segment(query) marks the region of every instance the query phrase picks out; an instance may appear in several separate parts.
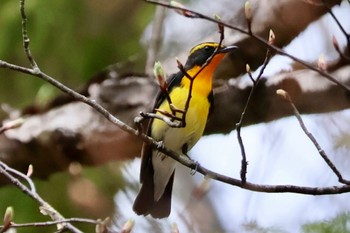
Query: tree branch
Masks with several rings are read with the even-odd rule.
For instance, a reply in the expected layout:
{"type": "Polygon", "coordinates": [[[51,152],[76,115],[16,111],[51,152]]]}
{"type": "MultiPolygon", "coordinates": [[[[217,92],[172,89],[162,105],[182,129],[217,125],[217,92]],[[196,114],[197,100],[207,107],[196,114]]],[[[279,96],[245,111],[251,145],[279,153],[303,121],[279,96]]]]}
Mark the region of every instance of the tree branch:
{"type": "MultiPolygon", "coordinates": [[[[243,142],[241,135],[241,129],[243,122],[243,120],[247,110],[249,104],[260,80],[261,79],[265,69],[267,66],[270,60],[272,55],[270,49],[268,48],[266,52],[265,60],[264,61],[260,71],[256,79],[253,78],[251,72],[250,74],[250,69],[247,69],[248,74],[251,79],[253,83],[253,85],[249,94],[246,102],[244,107],[239,121],[236,125],[237,137],[238,141],[241,151],[242,158],[241,163],[241,170],[240,174],[242,182],[243,183],[247,182],[246,181],[246,177],[247,169],[248,162],[247,162],[245,150],[243,142]]],[[[248,63],[246,67],[249,67],[248,63]]]]}
{"type": "MultiPolygon", "coordinates": [[[[65,218],[48,203],[41,198],[35,191],[35,189],[33,190],[29,189],[16,178],[10,174],[7,170],[7,165],[0,161],[0,173],[4,175],[11,183],[18,187],[21,191],[34,200],[39,204],[41,212],[45,215],[49,215],[54,221],[61,221],[65,218]]],[[[67,229],[71,231],[71,232],[78,233],[82,233],[81,231],[69,223],[64,222],[62,225],[58,225],[58,230],[67,229]]],[[[23,173],[20,177],[25,176],[23,173]]],[[[19,173],[18,171],[17,174],[19,173]]]]}
{"type": "Polygon", "coordinates": [[[315,137],[310,133],[305,125],[299,112],[288,93],[288,92],[285,91],[281,89],[277,90],[277,94],[281,95],[290,105],[293,110],[294,114],[298,121],[300,126],[305,134],[315,146],[321,156],[338,178],[338,182],[348,185],[350,185],[350,181],[344,179],[339,171],[329,158],[325,152],[317,141],[315,137]]]}
{"type": "MultiPolygon", "coordinates": [[[[350,53],[350,34],[346,32],[345,28],[342,25],[338,19],[333,12],[331,8],[328,4],[326,0],[322,0],[323,4],[326,8],[328,12],[334,20],[341,31],[345,37],[347,42],[347,48],[349,55],[350,53]]],[[[347,59],[349,59],[348,57],[347,59]]]]}
{"type": "Polygon", "coordinates": [[[217,24],[219,23],[225,27],[232,29],[241,33],[249,36],[265,46],[269,47],[273,52],[289,58],[305,67],[318,73],[330,81],[338,85],[344,89],[350,92],[350,87],[337,80],[337,79],[330,74],[309,63],[290,54],[289,54],[283,50],[272,44],[270,44],[263,38],[259,36],[252,33],[248,30],[243,29],[229,24],[218,20],[214,17],[210,17],[195,11],[188,9],[184,7],[170,4],[166,2],[151,0],[143,0],[152,4],[159,5],[163,6],[167,8],[181,11],[188,12],[188,14],[182,14],[186,17],[193,18],[198,18],[212,22],[217,24]]]}

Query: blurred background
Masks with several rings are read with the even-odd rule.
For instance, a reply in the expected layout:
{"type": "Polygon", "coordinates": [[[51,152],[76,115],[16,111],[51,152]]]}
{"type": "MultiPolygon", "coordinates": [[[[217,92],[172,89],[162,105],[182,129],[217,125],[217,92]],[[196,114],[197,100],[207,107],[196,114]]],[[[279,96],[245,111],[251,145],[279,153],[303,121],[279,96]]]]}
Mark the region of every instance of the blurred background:
{"type": "MultiPolygon", "coordinates": [[[[179,167],[175,182],[172,213],[168,219],[157,220],[136,216],[130,208],[138,190],[139,158],[131,161],[114,161],[98,166],[83,166],[77,163],[71,164],[67,172],[56,173],[45,180],[35,179],[39,194],[66,217],[104,218],[110,216],[113,221],[111,230],[117,233],[128,219],[135,219],[134,232],[170,232],[174,222],[182,232],[266,232],[345,233],[350,232],[350,194],[311,196],[296,194],[269,194],[247,191],[218,182],[205,180],[201,174],[190,175],[189,169],[179,167]]],[[[41,69],[61,82],[74,89],[80,89],[95,75],[114,63],[120,72],[144,73],[147,50],[155,7],[140,0],[100,0],[54,1],[30,0],[25,3],[28,20],[28,32],[31,39],[31,49],[41,69]]],[[[276,121],[244,127],[242,133],[249,163],[247,180],[261,184],[290,184],[317,187],[339,185],[336,177],[325,164],[312,144],[303,133],[294,117],[287,117],[276,121]]],[[[350,179],[350,114],[348,110],[303,116],[307,126],[345,178],[350,179]]],[[[0,69],[0,101],[2,108],[21,109],[31,104],[43,105],[61,92],[41,80],[11,71],[0,69]]],[[[189,154],[203,166],[223,174],[238,178],[240,170],[240,152],[234,129],[230,134],[204,136],[189,154]]],[[[168,10],[164,23],[163,41],[158,59],[174,58],[182,50],[202,41],[216,31],[216,26],[200,20],[189,20],[168,10]]],[[[337,54],[332,47],[331,36],[336,34],[342,47],[346,42],[334,21],[328,14],[312,24],[286,47],[286,51],[307,61],[315,61],[322,53],[328,60],[337,59],[337,54]]],[[[21,33],[21,25],[18,0],[1,0],[0,5],[0,59],[24,66],[29,65],[23,52],[21,33]]],[[[14,187],[8,185],[0,188],[0,213],[5,211],[7,205],[15,208],[15,222],[22,223],[48,220],[39,211],[36,204],[14,187]]],[[[194,9],[209,15],[218,14],[225,20],[237,11],[245,1],[209,0],[183,2],[194,9]]],[[[268,76],[292,68],[292,61],[280,56],[275,56],[264,73],[268,76]]],[[[350,3],[342,0],[341,5],[332,8],[348,32],[350,31],[350,3]]],[[[85,232],[94,232],[94,226],[83,224],[76,225],[85,232]]],[[[249,77],[242,75],[242,83],[249,83],[249,77]]],[[[53,232],[55,228],[48,228],[39,232],[53,232]]],[[[17,232],[33,232],[33,229],[24,229],[17,232]]],[[[175,67],[174,60],[169,66],[175,67]]]]}
{"type": "MultiPolygon", "coordinates": [[[[68,0],[54,1],[31,0],[26,2],[26,11],[28,19],[28,32],[31,40],[30,47],[35,58],[41,69],[68,86],[74,89],[78,89],[85,85],[91,78],[109,65],[119,63],[122,70],[123,64],[133,61],[129,71],[136,72],[143,72],[146,52],[140,42],[144,30],[153,17],[154,7],[138,0],[125,1],[121,0],[112,1],[108,0],[96,1],[72,1],[68,0]]],[[[118,189],[123,188],[124,183],[119,170],[120,164],[115,162],[102,167],[81,168],[79,164],[74,164],[70,167],[69,172],[57,173],[46,180],[35,180],[40,195],[64,215],[97,218],[104,218],[113,214],[114,206],[113,197],[118,189]]],[[[60,93],[56,88],[39,79],[4,69],[0,69],[0,99],[1,107],[20,110],[29,105],[44,105],[60,93]]],[[[0,59],[23,66],[30,66],[23,52],[21,33],[21,21],[19,7],[19,1],[9,0],[1,0],[0,5],[0,59]]],[[[4,213],[7,206],[13,206],[15,210],[15,221],[19,223],[49,220],[40,213],[37,204],[14,187],[8,185],[0,188],[0,212],[4,213]]],[[[94,232],[94,225],[77,224],[85,232],[94,232]]],[[[50,227],[35,232],[55,232],[55,227],[50,227]]],[[[34,232],[31,228],[18,229],[18,232],[34,232]]],[[[1,111],[0,117],[2,120],[5,114],[1,111]]]]}
{"type": "MultiPolygon", "coordinates": [[[[119,0],[115,1],[103,0],[98,2],[94,1],[70,1],[66,0],[53,2],[34,0],[26,2],[26,9],[28,20],[28,29],[31,40],[31,49],[41,67],[51,75],[71,87],[77,88],[87,82],[92,76],[111,64],[138,59],[137,66],[133,71],[143,71],[145,52],[139,41],[145,28],[150,22],[153,16],[154,7],[138,0],[124,1],[119,0]]],[[[57,90],[39,80],[30,78],[10,71],[2,70],[1,75],[0,97],[2,101],[17,107],[22,107],[33,103],[33,99],[40,102],[58,94],[57,90]]],[[[1,14],[0,19],[1,36],[0,41],[0,55],[4,60],[27,66],[28,62],[23,53],[21,34],[21,21],[18,1],[5,0],[0,3],[1,14]]]]}

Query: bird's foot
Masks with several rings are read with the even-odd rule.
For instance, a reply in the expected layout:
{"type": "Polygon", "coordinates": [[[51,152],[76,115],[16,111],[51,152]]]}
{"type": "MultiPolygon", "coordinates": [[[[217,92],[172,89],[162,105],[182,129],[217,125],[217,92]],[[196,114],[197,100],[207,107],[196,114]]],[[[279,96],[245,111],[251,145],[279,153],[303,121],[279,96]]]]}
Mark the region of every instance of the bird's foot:
{"type": "Polygon", "coordinates": [[[160,141],[156,142],[156,149],[159,149],[157,150],[164,148],[164,142],[163,141],[160,141]]]}
{"type": "Polygon", "coordinates": [[[196,161],[194,161],[195,165],[195,168],[193,169],[191,169],[191,173],[189,173],[193,176],[197,171],[199,166],[199,163],[196,161]]]}

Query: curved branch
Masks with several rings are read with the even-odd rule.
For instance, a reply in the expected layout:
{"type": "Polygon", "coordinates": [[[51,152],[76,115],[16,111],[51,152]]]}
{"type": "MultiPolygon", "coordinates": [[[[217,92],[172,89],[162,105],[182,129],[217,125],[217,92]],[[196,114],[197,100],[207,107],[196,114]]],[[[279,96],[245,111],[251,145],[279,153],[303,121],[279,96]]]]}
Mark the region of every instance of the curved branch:
{"type": "Polygon", "coordinates": [[[160,5],[170,9],[187,12],[187,14],[182,14],[183,16],[191,18],[198,18],[209,21],[214,23],[223,25],[223,26],[239,32],[243,34],[247,35],[254,39],[258,42],[269,48],[276,53],[289,58],[300,64],[305,67],[318,73],[330,81],[338,85],[344,89],[350,92],[350,87],[337,80],[337,79],[330,74],[323,70],[319,69],[319,68],[288,53],[276,46],[268,43],[265,39],[259,36],[254,34],[249,31],[218,20],[214,17],[210,17],[206,15],[200,13],[180,6],[170,4],[170,3],[152,0],[143,0],[151,4],[160,5]]]}
{"type": "Polygon", "coordinates": [[[320,187],[308,187],[289,185],[261,185],[248,182],[242,183],[241,180],[222,175],[203,167],[197,163],[170,150],[161,145],[152,138],[142,133],[115,117],[103,107],[95,101],[88,98],[74,91],[41,71],[35,72],[31,69],[22,67],[17,71],[29,74],[33,76],[38,77],[51,84],[62,91],[70,95],[74,98],[90,106],[104,116],[109,121],[121,129],[140,138],[145,142],[184,165],[202,174],[211,178],[231,185],[240,187],[252,191],[273,193],[286,192],[314,195],[336,194],[341,193],[350,192],[350,185],[335,186],[319,188],[320,187]]]}
{"type": "MultiPolygon", "coordinates": [[[[10,182],[16,186],[23,192],[37,202],[40,206],[41,212],[45,213],[45,215],[49,215],[53,220],[57,221],[61,221],[65,218],[48,203],[41,198],[34,190],[31,190],[21,183],[18,179],[13,176],[4,168],[8,167],[0,161],[0,173],[4,175],[10,182]]],[[[75,233],[82,233],[81,231],[72,225],[68,222],[63,222],[59,228],[61,229],[59,230],[66,229],[67,229],[75,233]]],[[[23,176],[25,176],[24,173],[23,176]]]]}

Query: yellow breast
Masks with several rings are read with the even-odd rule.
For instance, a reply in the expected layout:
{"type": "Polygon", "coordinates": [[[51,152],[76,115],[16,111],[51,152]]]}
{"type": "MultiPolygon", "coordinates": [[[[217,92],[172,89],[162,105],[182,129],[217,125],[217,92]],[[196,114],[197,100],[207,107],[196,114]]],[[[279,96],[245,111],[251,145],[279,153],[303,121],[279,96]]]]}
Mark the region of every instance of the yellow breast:
{"type": "MultiPolygon", "coordinates": [[[[186,126],[183,128],[172,128],[162,121],[154,118],[151,131],[151,135],[157,140],[162,140],[165,146],[181,154],[181,147],[186,143],[189,150],[197,142],[202,135],[204,131],[207,120],[210,104],[207,95],[205,96],[198,92],[192,91],[192,96],[188,110],[186,116],[186,126]]],[[[172,90],[171,97],[172,102],[176,108],[180,109],[184,109],[187,98],[188,92],[188,87],[177,87],[172,90]]],[[[168,102],[164,101],[158,108],[164,111],[171,112],[168,102]]],[[[182,117],[182,116],[179,112],[177,116],[182,117]]]]}

